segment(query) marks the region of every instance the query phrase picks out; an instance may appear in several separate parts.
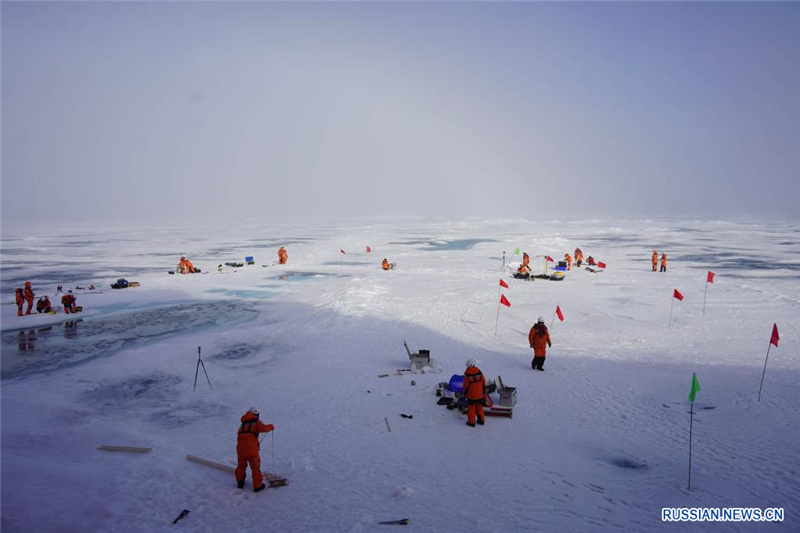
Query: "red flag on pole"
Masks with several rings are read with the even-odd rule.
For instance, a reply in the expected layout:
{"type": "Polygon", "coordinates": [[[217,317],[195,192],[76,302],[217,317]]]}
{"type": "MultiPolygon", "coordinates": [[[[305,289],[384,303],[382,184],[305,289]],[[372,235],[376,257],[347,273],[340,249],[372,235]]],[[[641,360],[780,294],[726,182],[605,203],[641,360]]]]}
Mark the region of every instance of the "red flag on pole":
{"type": "Polygon", "coordinates": [[[553,262],[554,262],[553,258],[548,255],[546,257],[546,261],[553,262]]]}
{"type": "Polygon", "coordinates": [[[340,249],[340,253],[344,255],[346,252],[342,249],[340,249]]]}
{"type": "Polygon", "coordinates": [[[777,326],[778,325],[774,324],[771,338],[770,343],[771,344],[777,347],[778,347],[779,336],[777,326]]]}
{"type": "Polygon", "coordinates": [[[604,269],[606,268],[606,264],[603,262],[598,262],[597,265],[600,268],[604,269]]]}
{"type": "Polygon", "coordinates": [[[560,310],[560,306],[557,306],[556,313],[560,321],[564,322],[564,317],[562,311],[560,310]]]}
{"type": "Polygon", "coordinates": [[[676,288],[674,291],[673,297],[681,301],[685,298],[684,297],[676,288]]]}
{"type": "Polygon", "coordinates": [[[499,284],[500,286],[505,288],[509,288],[509,287],[506,282],[503,281],[505,280],[500,279],[499,284]]]}
{"type": "Polygon", "coordinates": [[[707,278],[707,283],[711,283],[713,284],[715,273],[711,271],[708,271],[707,278]]]}
{"type": "Polygon", "coordinates": [[[507,298],[506,300],[506,296],[501,294],[500,303],[505,306],[510,307],[511,305],[507,298]]]}
{"type": "Polygon", "coordinates": [[[366,252],[369,253],[371,252],[371,248],[368,244],[366,247],[366,252]]]}

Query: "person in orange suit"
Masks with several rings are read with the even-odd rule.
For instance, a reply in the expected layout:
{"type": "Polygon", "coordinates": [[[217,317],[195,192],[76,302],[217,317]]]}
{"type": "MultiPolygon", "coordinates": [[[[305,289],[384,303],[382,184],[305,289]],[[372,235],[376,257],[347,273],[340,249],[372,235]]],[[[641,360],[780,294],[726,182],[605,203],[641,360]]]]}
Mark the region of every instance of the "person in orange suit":
{"type": "Polygon", "coordinates": [[[196,269],[194,268],[192,263],[189,259],[185,259],[185,264],[187,273],[196,273],[196,269]]]}
{"type": "Polygon", "coordinates": [[[569,253],[566,253],[565,256],[565,260],[567,264],[567,270],[571,270],[572,260],[572,259],[569,253]]]}
{"type": "Polygon", "coordinates": [[[73,313],[77,313],[76,304],[76,299],[71,290],[67,292],[69,293],[63,295],[61,300],[64,307],[65,314],[73,313]]]}
{"type": "Polygon", "coordinates": [[[27,302],[26,315],[30,315],[32,310],[35,294],[32,289],[31,282],[27,281],[25,284],[24,295],[27,302]]]}
{"type": "Polygon", "coordinates": [[[47,296],[42,296],[38,301],[36,307],[38,313],[50,313],[52,310],[51,304],[47,296]]]}
{"type": "Polygon", "coordinates": [[[467,366],[464,376],[463,394],[467,401],[468,409],[468,419],[467,424],[471,427],[475,427],[477,413],[477,423],[484,426],[485,416],[483,406],[484,397],[486,393],[486,384],[485,379],[480,370],[476,365],[475,360],[470,359],[466,361],[467,366]]]}
{"type": "Polygon", "coordinates": [[[658,252],[655,250],[653,251],[652,260],[652,271],[655,272],[657,271],[658,256],[658,252]]]}
{"type": "Polygon", "coordinates": [[[260,449],[259,434],[274,431],[274,424],[263,424],[259,419],[259,411],[254,407],[250,407],[246,413],[241,417],[241,423],[237,437],[237,451],[238,461],[235,473],[238,488],[244,488],[247,466],[249,465],[252,473],[254,493],[266,489],[260,469],[261,462],[259,453],[260,449]]]}
{"type": "Polygon", "coordinates": [[[534,357],[531,364],[533,369],[543,371],[543,365],[545,361],[547,347],[552,345],[548,330],[543,317],[539,317],[536,324],[532,327],[529,333],[529,345],[534,351],[534,357]]]}
{"type": "Polygon", "coordinates": [[[186,274],[186,260],[184,256],[181,256],[178,265],[178,271],[182,274],[186,274]]]}
{"type": "Polygon", "coordinates": [[[531,270],[529,265],[530,261],[530,257],[527,253],[523,252],[522,264],[518,268],[517,273],[521,278],[529,279],[531,270]]]}
{"type": "Polygon", "coordinates": [[[25,301],[24,292],[22,288],[17,288],[15,292],[16,304],[18,308],[18,316],[23,316],[23,306],[25,301]]]}
{"type": "Polygon", "coordinates": [[[581,265],[583,260],[583,253],[582,251],[579,247],[575,249],[575,259],[576,265],[579,269],[581,265]]]}
{"type": "Polygon", "coordinates": [[[284,247],[282,246],[281,246],[278,251],[279,264],[286,264],[288,259],[288,254],[284,247]]]}
{"type": "Polygon", "coordinates": [[[667,260],[667,255],[666,253],[662,253],[661,262],[660,272],[666,272],[667,260]]]}
{"type": "Polygon", "coordinates": [[[383,270],[387,271],[391,269],[391,265],[388,260],[387,258],[384,258],[382,262],[382,266],[383,270]]]}

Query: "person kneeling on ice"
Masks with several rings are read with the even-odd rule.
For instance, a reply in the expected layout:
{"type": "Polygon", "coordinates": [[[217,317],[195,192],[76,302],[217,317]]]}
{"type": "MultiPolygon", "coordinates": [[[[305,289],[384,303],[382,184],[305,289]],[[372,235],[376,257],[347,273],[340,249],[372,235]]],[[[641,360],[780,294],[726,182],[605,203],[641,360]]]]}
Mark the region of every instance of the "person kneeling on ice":
{"type": "Polygon", "coordinates": [[[237,442],[237,450],[238,462],[235,474],[238,488],[244,488],[247,467],[249,463],[253,479],[254,493],[266,489],[260,467],[261,462],[259,453],[260,447],[258,435],[275,430],[273,424],[263,424],[259,419],[259,411],[254,407],[250,407],[246,413],[241,417],[241,425],[238,431],[237,442]]]}
{"type": "Polygon", "coordinates": [[[37,302],[36,309],[38,313],[50,313],[52,310],[51,303],[47,296],[42,296],[37,302]]]}
{"type": "Polygon", "coordinates": [[[388,258],[384,258],[382,262],[382,266],[383,270],[387,271],[391,269],[392,267],[393,266],[389,263],[388,258]]]}
{"type": "Polygon", "coordinates": [[[76,299],[71,290],[69,290],[68,293],[63,295],[61,301],[64,307],[65,314],[73,313],[77,313],[76,306],[76,299]]]}
{"type": "Polygon", "coordinates": [[[534,351],[534,357],[531,364],[533,369],[543,371],[543,366],[546,356],[546,348],[552,345],[550,339],[549,332],[543,317],[539,317],[536,324],[532,327],[529,333],[529,342],[530,346],[534,351]]]}
{"type": "Polygon", "coordinates": [[[467,366],[464,376],[464,397],[466,398],[468,407],[468,418],[467,425],[475,428],[476,416],[477,411],[477,423],[484,426],[485,418],[483,404],[486,387],[486,381],[480,370],[476,365],[476,361],[473,358],[466,361],[467,366]]]}

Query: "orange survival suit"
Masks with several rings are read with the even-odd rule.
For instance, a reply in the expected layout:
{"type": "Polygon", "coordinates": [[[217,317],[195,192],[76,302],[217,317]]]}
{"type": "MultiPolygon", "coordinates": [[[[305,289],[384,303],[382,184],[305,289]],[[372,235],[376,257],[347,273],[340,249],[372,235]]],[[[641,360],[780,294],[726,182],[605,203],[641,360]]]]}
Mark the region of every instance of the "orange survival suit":
{"type": "Polygon", "coordinates": [[[68,293],[63,295],[61,301],[64,307],[64,310],[66,314],[72,313],[76,313],[76,299],[74,295],[69,291],[68,293]]]}
{"type": "Polygon", "coordinates": [[[18,316],[23,316],[23,307],[25,299],[23,289],[17,288],[15,292],[16,302],[18,309],[18,316]]]}
{"type": "Polygon", "coordinates": [[[390,270],[391,267],[389,262],[387,258],[383,258],[385,259],[382,262],[382,266],[383,270],[387,271],[390,270]]]}
{"type": "Polygon", "coordinates": [[[652,271],[657,271],[658,253],[654,250],[652,257],[652,271]]]}
{"type": "Polygon", "coordinates": [[[26,314],[30,316],[31,312],[35,295],[32,289],[30,280],[25,283],[24,295],[27,305],[26,314]]]}
{"type": "Polygon", "coordinates": [[[576,265],[579,269],[581,265],[581,264],[583,260],[583,253],[581,249],[576,247],[575,252],[575,259],[576,265]]]}
{"type": "Polygon", "coordinates": [[[283,246],[281,246],[278,251],[279,264],[287,264],[288,254],[283,246]]]}
{"type": "Polygon", "coordinates": [[[662,253],[661,262],[661,267],[660,271],[663,272],[667,271],[666,270],[667,262],[667,255],[666,253],[662,253]]]}
{"type": "Polygon", "coordinates": [[[523,257],[522,262],[520,266],[517,271],[520,274],[525,275],[530,273],[530,269],[529,265],[530,261],[529,255],[523,251],[523,257]]]}
{"type": "Polygon", "coordinates": [[[535,324],[531,329],[529,333],[529,345],[534,351],[534,357],[532,361],[532,368],[539,370],[543,370],[543,366],[546,356],[546,348],[552,345],[551,342],[548,329],[542,320],[535,324]]]}
{"type": "Polygon", "coordinates": [[[47,296],[42,296],[38,301],[36,307],[38,313],[49,313],[52,311],[51,304],[47,296]]]}
{"type": "Polygon", "coordinates": [[[565,256],[565,260],[567,264],[567,269],[571,271],[572,259],[569,253],[566,253],[565,256]]]}
{"type": "Polygon", "coordinates": [[[479,368],[473,362],[472,366],[468,366],[465,371],[464,380],[464,395],[467,400],[468,408],[468,425],[474,427],[476,420],[476,411],[478,424],[483,425],[485,420],[483,405],[483,399],[485,395],[486,381],[479,368]]]}
{"type": "Polygon", "coordinates": [[[254,492],[257,492],[265,488],[260,467],[261,462],[259,453],[260,447],[258,435],[275,430],[273,424],[263,424],[259,419],[258,412],[251,409],[241,417],[241,423],[237,437],[237,451],[238,461],[235,473],[236,480],[239,488],[243,488],[248,464],[252,472],[254,492]]]}

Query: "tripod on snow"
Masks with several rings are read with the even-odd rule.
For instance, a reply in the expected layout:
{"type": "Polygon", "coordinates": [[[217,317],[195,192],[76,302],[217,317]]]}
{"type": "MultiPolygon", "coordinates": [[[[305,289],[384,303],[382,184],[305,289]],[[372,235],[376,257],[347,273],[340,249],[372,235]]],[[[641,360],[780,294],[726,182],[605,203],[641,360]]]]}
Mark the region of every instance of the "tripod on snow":
{"type": "Polygon", "coordinates": [[[196,390],[196,385],[200,366],[202,365],[204,372],[210,387],[210,388],[214,389],[211,385],[210,380],[201,357],[201,347],[198,347],[198,357],[194,382],[193,391],[196,390]]]}

